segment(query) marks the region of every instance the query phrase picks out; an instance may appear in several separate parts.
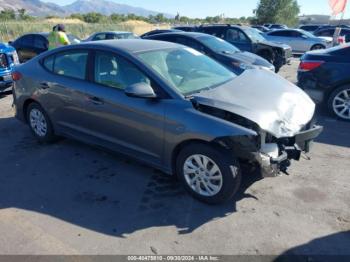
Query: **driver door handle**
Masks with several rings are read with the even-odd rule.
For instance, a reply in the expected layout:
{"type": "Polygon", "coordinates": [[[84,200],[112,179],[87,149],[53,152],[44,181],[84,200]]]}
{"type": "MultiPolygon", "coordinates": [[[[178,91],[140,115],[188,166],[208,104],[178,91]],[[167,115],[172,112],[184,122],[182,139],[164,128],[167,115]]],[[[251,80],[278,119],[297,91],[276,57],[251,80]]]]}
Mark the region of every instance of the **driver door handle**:
{"type": "Polygon", "coordinates": [[[97,97],[89,97],[88,100],[92,103],[96,105],[100,105],[104,104],[103,100],[97,97]]]}

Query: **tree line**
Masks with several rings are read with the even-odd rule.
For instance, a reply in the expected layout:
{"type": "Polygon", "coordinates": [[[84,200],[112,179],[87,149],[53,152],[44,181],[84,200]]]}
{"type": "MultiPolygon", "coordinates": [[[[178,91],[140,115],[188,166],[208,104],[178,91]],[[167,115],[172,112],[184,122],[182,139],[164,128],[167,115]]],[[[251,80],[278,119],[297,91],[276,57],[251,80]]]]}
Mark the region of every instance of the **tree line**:
{"type": "MultiPolygon", "coordinates": [[[[87,23],[104,23],[111,22],[116,23],[131,20],[135,20],[144,21],[150,23],[190,24],[214,23],[243,24],[253,24],[276,23],[286,24],[290,26],[295,26],[298,22],[298,17],[300,10],[297,0],[260,0],[257,7],[254,11],[255,16],[250,17],[230,18],[223,15],[211,16],[204,18],[192,18],[178,14],[172,18],[166,17],[164,14],[160,13],[156,15],[149,15],[148,17],[140,16],[133,14],[112,14],[108,16],[95,12],[84,14],[71,14],[68,18],[78,19],[87,23]]],[[[39,18],[28,15],[25,9],[20,9],[16,11],[12,9],[5,9],[0,12],[0,21],[9,20],[34,20],[39,18]]],[[[45,18],[59,18],[56,16],[48,16],[45,18]]]]}

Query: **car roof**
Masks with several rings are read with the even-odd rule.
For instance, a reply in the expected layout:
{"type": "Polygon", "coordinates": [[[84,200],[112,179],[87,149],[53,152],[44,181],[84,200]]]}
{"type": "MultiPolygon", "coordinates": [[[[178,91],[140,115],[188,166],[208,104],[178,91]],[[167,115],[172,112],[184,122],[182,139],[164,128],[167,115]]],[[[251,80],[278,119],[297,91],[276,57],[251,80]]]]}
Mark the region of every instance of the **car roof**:
{"type": "Polygon", "coordinates": [[[233,25],[229,24],[210,24],[206,25],[202,25],[198,27],[200,28],[202,27],[203,28],[208,27],[206,28],[213,27],[226,27],[233,28],[244,29],[242,30],[246,29],[250,29],[250,27],[246,26],[233,25]]]}
{"type": "Polygon", "coordinates": [[[203,33],[197,32],[191,32],[179,31],[175,31],[173,32],[169,32],[156,35],[153,35],[149,36],[150,38],[160,36],[168,36],[166,35],[172,36],[176,35],[177,36],[185,36],[193,38],[198,38],[203,36],[210,37],[214,37],[214,36],[203,33]]]}
{"type": "Polygon", "coordinates": [[[132,32],[126,31],[100,31],[102,32],[97,32],[92,35],[101,34],[107,33],[116,34],[133,34],[132,32]]]}
{"type": "Polygon", "coordinates": [[[162,41],[149,40],[135,39],[121,39],[119,40],[105,40],[82,43],[81,43],[77,45],[73,45],[76,47],[78,46],[82,46],[97,47],[95,48],[102,47],[116,49],[133,53],[135,53],[147,51],[152,51],[172,48],[176,48],[180,47],[180,45],[173,43],[162,41]]]}
{"type": "Polygon", "coordinates": [[[268,34],[271,33],[277,32],[290,31],[305,32],[305,31],[301,29],[296,29],[290,28],[288,29],[282,29],[274,30],[270,32],[268,32],[268,34]]]}

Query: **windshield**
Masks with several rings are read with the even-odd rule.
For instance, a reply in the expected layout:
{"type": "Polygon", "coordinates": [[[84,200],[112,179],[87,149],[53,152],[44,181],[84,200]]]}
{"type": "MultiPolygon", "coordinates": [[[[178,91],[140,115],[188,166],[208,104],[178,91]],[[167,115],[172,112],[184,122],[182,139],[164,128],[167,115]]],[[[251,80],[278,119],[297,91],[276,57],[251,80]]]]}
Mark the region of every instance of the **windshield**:
{"type": "Polygon", "coordinates": [[[267,40],[255,29],[253,28],[248,28],[243,31],[249,36],[249,38],[256,42],[262,42],[267,40]]]}
{"type": "Polygon", "coordinates": [[[213,88],[233,79],[236,75],[212,59],[191,48],[172,48],[172,49],[149,51],[138,54],[138,57],[155,71],[174,88],[184,95],[188,95],[199,92],[204,89],[213,88]]]}
{"type": "Polygon", "coordinates": [[[115,38],[118,39],[136,39],[140,38],[136,35],[132,33],[121,33],[117,34],[115,38]]]}
{"type": "Polygon", "coordinates": [[[224,53],[222,52],[229,53],[233,53],[240,52],[240,50],[231,44],[222,39],[216,37],[208,36],[202,36],[196,39],[200,40],[199,41],[209,48],[215,52],[220,53],[224,53]]]}

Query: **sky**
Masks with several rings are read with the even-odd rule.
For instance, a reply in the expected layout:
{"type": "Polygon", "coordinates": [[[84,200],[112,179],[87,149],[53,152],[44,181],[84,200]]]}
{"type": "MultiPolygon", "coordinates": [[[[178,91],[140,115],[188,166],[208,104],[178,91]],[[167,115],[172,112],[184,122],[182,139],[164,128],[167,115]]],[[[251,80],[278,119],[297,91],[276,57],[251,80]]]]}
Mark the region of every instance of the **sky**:
{"type": "MultiPolygon", "coordinates": [[[[233,17],[252,16],[253,14],[252,10],[256,8],[258,0],[110,0],[118,3],[141,7],[151,10],[173,14],[180,13],[180,15],[192,17],[200,17],[213,16],[223,14],[228,17],[233,17]]],[[[298,0],[298,2],[301,7],[301,14],[317,14],[330,15],[330,9],[328,5],[328,0],[298,0]]],[[[43,0],[46,2],[55,2],[56,4],[65,5],[74,2],[74,0],[43,0]]],[[[348,6],[345,16],[346,18],[350,18],[350,7],[348,6]]]]}

